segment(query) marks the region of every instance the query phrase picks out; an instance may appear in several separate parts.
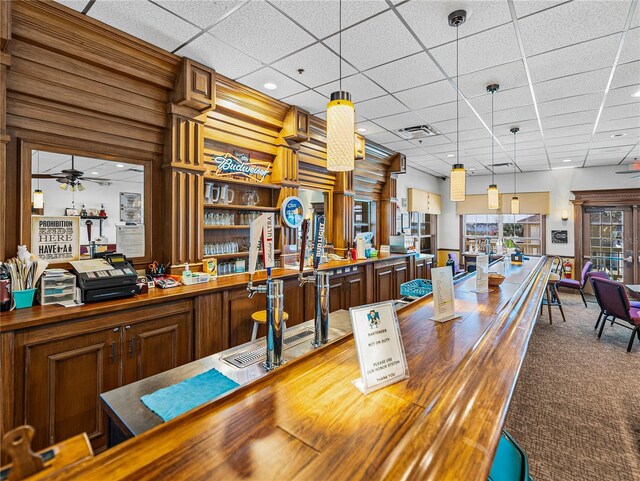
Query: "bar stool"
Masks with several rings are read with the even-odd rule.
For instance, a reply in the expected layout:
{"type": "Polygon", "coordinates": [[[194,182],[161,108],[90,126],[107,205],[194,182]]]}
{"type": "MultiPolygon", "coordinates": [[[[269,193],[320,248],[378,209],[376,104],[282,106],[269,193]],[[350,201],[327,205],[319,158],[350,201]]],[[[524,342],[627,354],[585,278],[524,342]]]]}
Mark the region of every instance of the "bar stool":
{"type": "Polygon", "coordinates": [[[543,307],[546,303],[548,309],[550,324],[552,324],[552,314],[551,307],[555,306],[559,308],[564,322],[566,322],[566,319],[563,310],[561,301],[558,294],[558,285],[561,279],[559,274],[551,273],[546,287],[546,298],[543,298],[541,303],[540,310],[540,314],[542,314],[543,307]]]}
{"type": "MultiPolygon", "coordinates": [[[[267,310],[263,310],[255,312],[251,315],[251,319],[254,321],[251,341],[255,341],[257,337],[258,329],[260,324],[266,324],[267,314],[267,310]]],[[[286,329],[286,321],[288,320],[289,316],[287,312],[283,311],[283,328],[286,329]]]]}

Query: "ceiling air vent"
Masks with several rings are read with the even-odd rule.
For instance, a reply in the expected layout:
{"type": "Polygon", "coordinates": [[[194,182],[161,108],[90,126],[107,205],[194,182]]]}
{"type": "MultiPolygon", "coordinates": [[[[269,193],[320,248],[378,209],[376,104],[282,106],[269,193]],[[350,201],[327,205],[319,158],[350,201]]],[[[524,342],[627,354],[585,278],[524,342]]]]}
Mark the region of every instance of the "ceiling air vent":
{"type": "Polygon", "coordinates": [[[513,165],[513,164],[509,162],[504,162],[506,163],[497,163],[493,164],[494,168],[503,167],[508,167],[513,165]]]}
{"type": "Polygon", "coordinates": [[[397,131],[399,135],[405,139],[409,140],[416,139],[420,139],[432,136],[441,135],[441,133],[434,128],[425,124],[411,127],[402,128],[397,131]]]}

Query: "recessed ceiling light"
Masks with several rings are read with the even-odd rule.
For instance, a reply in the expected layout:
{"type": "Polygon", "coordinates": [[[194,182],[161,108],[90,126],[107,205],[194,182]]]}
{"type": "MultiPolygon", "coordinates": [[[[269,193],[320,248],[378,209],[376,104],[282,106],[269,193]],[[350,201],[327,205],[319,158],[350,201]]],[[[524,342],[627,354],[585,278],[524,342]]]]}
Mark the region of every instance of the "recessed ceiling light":
{"type": "Polygon", "coordinates": [[[358,127],[357,132],[363,133],[367,131],[367,129],[365,128],[359,128],[358,127]]]}
{"type": "Polygon", "coordinates": [[[572,162],[572,159],[564,159],[563,162],[565,163],[572,162]]]}
{"type": "Polygon", "coordinates": [[[640,97],[640,90],[638,90],[638,91],[632,94],[632,97],[640,97]]]}
{"type": "Polygon", "coordinates": [[[263,87],[268,90],[274,90],[278,88],[276,84],[271,82],[266,82],[263,87]]]}
{"type": "Polygon", "coordinates": [[[448,159],[449,158],[451,158],[455,157],[455,154],[447,154],[448,159]]]}
{"type": "Polygon", "coordinates": [[[115,167],[122,168],[124,167],[124,164],[122,164],[119,163],[115,165],[117,166],[115,167]]]}
{"type": "Polygon", "coordinates": [[[616,138],[625,136],[628,134],[624,133],[615,133],[617,134],[613,134],[609,137],[613,138],[616,138]]]}
{"type": "Polygon", "coordinates": [[[556,167],[552,167],[552,170],[572,169],[576,167],[577,166],[558,166],[556,167]]]}
{"type": "Polygon", "coordinates": [[[99,175],[99,173],[94,171],[90,173],[93,175],[99,175]]]}

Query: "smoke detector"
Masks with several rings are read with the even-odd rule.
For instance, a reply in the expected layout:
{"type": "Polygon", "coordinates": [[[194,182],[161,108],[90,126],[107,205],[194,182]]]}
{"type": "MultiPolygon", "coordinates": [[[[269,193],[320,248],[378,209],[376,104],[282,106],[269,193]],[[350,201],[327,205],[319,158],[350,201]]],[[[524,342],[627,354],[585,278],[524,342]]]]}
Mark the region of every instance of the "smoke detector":
{"type": "Polygon", "coordinates": [[[414,126],[399,129],[397,132],[401,137],[407,140],[420,139],[433,136],[441,135],[441,133],[437,130],[431,126],[426,124],[422,125],[414,126]]]}

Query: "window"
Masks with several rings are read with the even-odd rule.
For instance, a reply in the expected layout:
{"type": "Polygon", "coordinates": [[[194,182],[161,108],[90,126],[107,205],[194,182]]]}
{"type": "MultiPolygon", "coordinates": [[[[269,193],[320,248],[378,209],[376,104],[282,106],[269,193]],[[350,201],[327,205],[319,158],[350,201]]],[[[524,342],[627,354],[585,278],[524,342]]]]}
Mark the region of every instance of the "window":
{"type": "Polygon", "coordinates": [[[506,214],[502,215],[496,214],[463,215],[463,238],[464,250],[468,253],[478,240],[484,240],[489,236],[494,247],[499,237],[513,240],[523,251],[527,255],[542,255],[542,240],[544,236],[542,218],[541,214],[506,214]]]}

